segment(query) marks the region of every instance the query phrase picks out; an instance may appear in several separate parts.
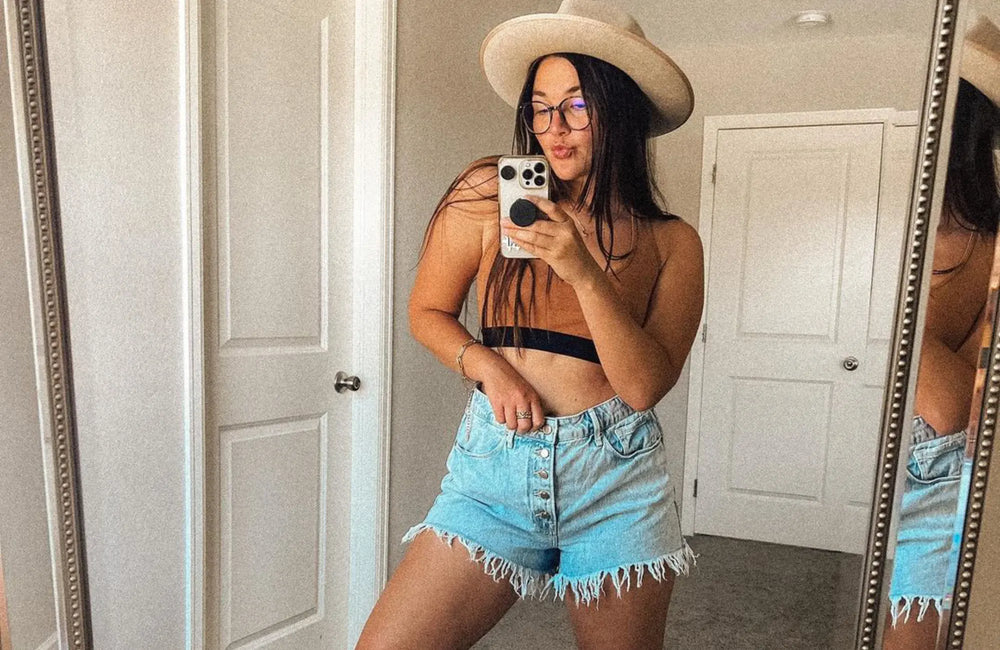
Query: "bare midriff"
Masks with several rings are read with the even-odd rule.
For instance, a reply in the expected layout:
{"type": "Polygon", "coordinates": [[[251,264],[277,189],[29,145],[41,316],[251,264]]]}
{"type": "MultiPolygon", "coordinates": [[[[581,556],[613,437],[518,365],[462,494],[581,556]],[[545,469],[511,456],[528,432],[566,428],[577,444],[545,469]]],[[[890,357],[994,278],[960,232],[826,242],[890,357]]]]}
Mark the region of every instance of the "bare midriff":
{"type": "Polygon", "coordinates": [[[540,350],[523,349],[520,354],[513,348],[495,348],[531,385],[539,395],[545,415],[555,417],[574,414],[612,398],[616,394],[599,365],[572,357],[540,350]]]}

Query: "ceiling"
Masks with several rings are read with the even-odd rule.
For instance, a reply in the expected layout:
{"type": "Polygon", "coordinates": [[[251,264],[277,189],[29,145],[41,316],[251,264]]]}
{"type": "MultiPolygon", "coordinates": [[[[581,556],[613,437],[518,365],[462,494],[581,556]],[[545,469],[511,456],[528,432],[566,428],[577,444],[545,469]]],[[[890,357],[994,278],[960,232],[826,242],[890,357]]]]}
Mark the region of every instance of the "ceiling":
{"type": "Polygon", "coordinates": [[[818,0],[812,3],[796,0],[688,0],[614,0],[617,4],[634,16],[647,34],[665,47],[726,42],[776,42],[809,38],[847,39],[889,34],[908,34],[930,40],[934,19],[935,3],[927,0],[818,0]],[[790,24],[792,17],[802,10],[825,10],[831,14],[832,20],[828,27],[802,28],[790,24]]]}

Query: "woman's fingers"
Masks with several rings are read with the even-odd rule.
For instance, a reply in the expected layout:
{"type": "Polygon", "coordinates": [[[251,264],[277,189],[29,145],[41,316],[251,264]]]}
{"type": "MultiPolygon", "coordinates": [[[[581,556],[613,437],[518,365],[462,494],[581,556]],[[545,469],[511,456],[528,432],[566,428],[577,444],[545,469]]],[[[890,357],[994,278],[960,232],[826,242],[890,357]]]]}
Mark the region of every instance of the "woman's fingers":
{"type": "Polygon", "coordinates": [[[515,413],[516,407],[511,403],[506,403],[504,406],[505,419],[504,424],[509,429],[517,429],[517,421],[515,413]]]}
{"type": "Polygon", "coordinates": [[[497,423],[502,425],[506,423],[506,418],[505,409],[502,403],[491,400],[490,399],[490,403],[494,414],[495,419],[497,423]]]}
{"type": "Polygon", "coordinates": [[[568,214],[554,202],[544,198],[530,195],[525,197],[533,203],[553,221],[561,222],[568,221],[570,218],[568,214]]]}
{"type": "Polygon", "coordinates": [[[532,418],[532,430],[539,430],[545,423],[545,418],[540,401],[536,395],[532,400],[531,406],[532,418]]]}
{"type": "Polygon", "coordinates": [[[524,433],[534,428],[533,425],[534,418],[532,406],[526,404],[516,408],[515,416],[517,421],[517,431],[520,433],[524,433]]]}
{"type": "Polygon", "coordinates": [[[551,236],[543,234],[524,228],[508,229],[504,233],[514,239],[516,243],[524,248],[529,252],[535,253],[539,250],[548,250],[551,246],[553,240],[551,236]]]}
{"type": "Polygon", "coordinates": [[[528,400],[518,400],[528,402],[519,407],[516,401],[505,402],[501,404],[491,404],[497,423],[505,426],[509,429],[522,433],[540,428],[545,423],[544,414],[539,400],[536,395],[528,400]]]}

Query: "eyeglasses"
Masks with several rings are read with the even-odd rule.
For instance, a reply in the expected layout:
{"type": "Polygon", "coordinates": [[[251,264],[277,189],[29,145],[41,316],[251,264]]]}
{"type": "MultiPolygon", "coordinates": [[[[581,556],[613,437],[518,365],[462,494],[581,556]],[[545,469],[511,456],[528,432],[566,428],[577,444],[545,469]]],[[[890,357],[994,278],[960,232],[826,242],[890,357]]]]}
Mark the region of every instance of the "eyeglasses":
{"type": "Polygon", "coordinates": [[[590,124],[591,119],[588,106],[582,97],[568,97],[560,102],[557,106],[552,106],[540,101],[532,101],[521,106],[521,116],[526,126],[531,133],[537,135],[545,133],[551,126],[553,113],[558,111],[564,123],[572,130],[582,130],[587,128],[590,124]]]}

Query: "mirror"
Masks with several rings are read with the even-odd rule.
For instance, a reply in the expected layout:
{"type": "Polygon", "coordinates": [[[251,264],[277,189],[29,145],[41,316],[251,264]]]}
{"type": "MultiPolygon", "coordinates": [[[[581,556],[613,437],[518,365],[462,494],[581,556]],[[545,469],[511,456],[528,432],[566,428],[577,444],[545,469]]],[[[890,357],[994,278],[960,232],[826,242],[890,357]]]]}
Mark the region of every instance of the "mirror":
{"type": "Polygon", "coordinates": [[[3,279],[0,310],[5,314],[2,343],[4,424],[0,448],[0,649],[13,650],[24,648],[89,648],[90,640],[85,563],[77,475],[73,401],[60,228],[45,55],[40,3],[4,1],[5,49],[0,55],[0,68],[7,72],[0,95],[2,199],[4,203],[2,245],[3,279]]]}
{"type": "MultiPolygon", "coordinates": [[[[0,312],[14,316],[3,323],[4,334],[0,339],[0,376],[17,378],[13,385],[0,392],[0,412],[4,413],[4,424],[0,431],[0,552],[0,650],[10,650],[14,647],[38,648],[50,639],[54,642],[56,627],[56,612],[52,578],[41,436],[39,430],[34,361],[21,207],[20,203],[10,76],[4,73],[0,85],[0,122],[3,141],[0,145],[0,182],[4,183],[0,192],[2,225],[0,261],[5,267],[0,274],[0,312]]],[[[0,49],[0,70],[8,71],[7,47],[0,49]]]]}
{"type": "Polygon", "coordinates": [[[884,648],[931,649],[949,646],[949,618],[955,586],[976,449],[997,306],[996,288],[1000,271],[996,235],[1000,198],[997,153],[1000,144],[1000,32],[995,4],[970,10],[961,58],[961,77],[955,97],[943,208],[936,227],[930,286],[924,305],[925,320],[916,381],[912,435],[908,448],[901,505],[897,511],[898,526],[893,571],[889,588],[890,611],[884,634],[884,648]]]}
{"type": "MultiPolygon", "coordinates": [[[[463,399],[455,377],[407,335],[405,308],[423,229],[438,197],[459,170],[484,153],[509,151],[511,112],[490,90],[476,64],[479,46],[488,29],[513,16],[554,10],[558,2],[522,1],[477,7],[401,2],[384,24],[395,26],[395,112],[395,151],[377,138],[354,147],[358,121],[379,117],[379,110],[358,110],[368,72],[349,66],[369,26],[337,17],[366,15],[351,3],[195,2],[185,33],[193,68],[179,71],[197,143],[183,152],[192,209],[195,293],[191,308],[196,368],[203,361],[202,402],[189,411],[193,460],[171,477],[186,493],[185,566],[162,580],[183,576],[187,635],[208,647],[356,639],[385,572],[400,563],[402,533],[421,519],[437,493],[463,399]],[[358,300],[343,278],[366,282],[353,265],[363,241],[386,235],[348,217],[371,201],[382,216],[384,188],[364,185],[348,163],[393,152],[395,209],[392,290],[392,382],[383,367],[366,374],[343,360],[365,358],[363,345],[336,337],[361,320],[331,321],[341,306],[370,307],[379,293],[358,300]],[[336,487],[368,480],[387,448],[365,447],[372,431],[354,432],[373,385],[392,390],[392,480],[380,484],[389,498],[360,514],[336,487]],[[337,369],[362,377],[359,393],[332,393],[337,369]]],[[[679,647],[716,647],[745,636],[763,644],[777,636],[815,647],[856,645],[869,648],[881,615],[886,531],[893,495],[885,459],[898,448],[907,382],[886,371],[910,352],[904,321],[919,303],[919,284],[894,288],[908,255],[928,242],[906,204],[922,208],[931,190],[909,177],[935,154],[914,151],[937,119],[923,88],[941,75],[925,66],[956,6],[901,1],[867,8],[843,0],[831,3],[829,25],[798,28],[783,2],[757,3],[752,16],[739,3],[619,3],[688,74],[696,95],[695,114],[681,129],[656,141],[656,158],[669,209],[698,227],[707,254],[705,323],[681,380],[658,406],[683,530],[700,556],[695,576],[677,580],[667,626],[667,643],[679,647]],[[705,639],[704,614],[733,610],[732,629],[713,624],[705,639]],[[777,216],[808,213],[812,196],[824,199],[809,225],[777,216]],[[783,371],[817,367],[824,375],[778,375],[773,361],[785,359],[783,371]],[[747,259],[735,284],[725,259],[747,259]],[[761,452],[768,435],[787,458],[761,452]],[[734,474],[732,450],[737,450],[746,472],[734,474]],[[779,598],[759,597],[760,586],[779,590],[779,598]],[[825,422],[822,432],[802,422],[825,422]]],[[[89,97],[72,91],[93,59],[76,57],[95,32],[74,32],[80,17],[66,11],[48,25],[53,44],[56,132],[89,97]]],[[[562,604],[521,603],[479,643],[483,648],[525,647],[534,642],[573,647],[562,604]]],[[[74,184],[59,186],[73,199],[104,200],[84,183],[88,124],[81,120],[58,151],[75,174],[74,184]]],[[[106,598],[117,575],[107,562],[109,506],[90,509],[101,564],[97,599],[106,598]]],[[[33,13],[40,3],[6,1],[8,26],[33,13]]],[[[100,313],[103,297],[78,293],[69,300],[86,314],[100,313]]],[[[99,609],[108,638],[130,625],[99,609]]],[[[112,499],[111,479],[94,469],[91,487],[112,499]]],[[[64,618],[85,631],[85,597],[64,618]]],[[[66,325],[56,324],[51,334],[68,356],[66,325]]],[[[30,209],[37,216],[56,203],[49,195],[30,209]]],[[[83,251],[93,235],[79,230],[74,250],[83,251]]],[[[110,350],[91,337],[91,360],[110,350]]],[[[80,279],[92,270],[69,259],[80,279]]],[[[41,176],[54,187],[55,172],[47,166],[41,176]]]]}
{"type": "MultiPolygon", "coordinates": [[[[668,474],[679,478],[682,524],[699,559],[698,579],[677,579],[665,633],[669,647],[717,647],[755,640],[764,647],[771,638],[793,639],[817,647],[844,647],[853,643],[863,578],[885,382],[890,361],[896,288],[907,217],[935,9],[926,4],[887,3],[852,24],[846,3],[833,4],[830,28],[791,29],[786,5],[755,5],[752,17],[728,3],[675,3],[659,6],[619,2],[687,73],[695,90],[695,114],[682,128],[656,140],[658,166],[670,210],[697,225],[707,252],[706,341],[695,341],[688,373],[657,407],[674,459],[668,474]],[[849,198],[846,213],[873,219],[867,231],[853,215],[845,224],[817,216],[808,230],[769,216],[803,209],[794,200],[829,196],[837,190],[807,186],[807,181],[830,178],[811,167],[835,138],[818,134],[854,130],[874,133],[871,154],[857,148],[846,155],[857,164],[866,158],[875,170],[850,174],[871,181],[866,198],[849,198]],[[824,575],[803,585],[828,584],[819,605],[794,607],[818,595],[777,588],[788,601],[755,597],[754,582],[764,589],[799,575],[791,562],[784,578],[761,560],[769,552],[797,557],[808,567],[824,566],[824,575]],[[846,262],[860,277],[845,276],[835,293],[825,283],[840,266],[822,252],[851,250],[852,245],[871,254],[863,263],[846,262]],[[789,149],[803,154],[784,168],[759,166],[789,149]],[[840,123],[825,112],[889,108],[889,114],[840,116],[840,123]],[[734,448],[751,468],[735,476],[726,462],[734,448]],[[812,377],[777,374],[780,359],[791,359],[794,373],[812,366],[812,377]],[[795,145],[765,141],[768,131],[801,138],[795,145]],[[728,595],[725,607],[698,606],[715,592],[728,595]],[[697,613],[723,609],[740,615],[713,617],[711,627],[697,613]],[[712,564],[726,557],[752,558],[734,567],[712,564]],[[779,238],[746,228],[785,228],[779,238]],[[740,211],[755,199],[756,221],[740,211]],[[771,458],[767,439],[787,454],[771,458]],[[809,422],[829,422],[829,430],[817,431],[809,422]],[[759,167],[756,180],[746,171],[753,160],[759,167]],[[751,259],[743,278],[733,270],[751,259]],[[803,248],[818,254],[803,264],[803,248]],[[826,243],[804,244],[821,235],[826,243]]],[[[483,82],[476,55],[483,35],[511,16],[556,10],[555,1],[479,10],[463,24],[481,25],[480,30],[450,30],[448,39],[427,38],[428,25],[454,23],[447,9],[423,7],[400,14],[398,106],[408,109],[397,122],[400,214],[428,214],[448,181],[479,152],[509,150],[510,113],[483,82]],[[439,160],[442,141],[455,153],[451,167],[421,165],[430,155],[439,160]],[[476,105],[478,120],[468,120],[469,105],[476,105]]],[[[481,642],[486,647],[541,644],[558,630],[560,647],[572,647],[573,637],[561,604],[517,604],[481,642]]],[[[399,440],[406,487],[393,495],[410,516],[400,533],[423,518],[439,488],[441,473],[420,477],[414,466],[434,463],[424,439],[399,440]],[[415,486],[426,496],[414,504],[415,486]]],[[[395,403],[434,430],[452,430],[419,399],[403,396],[395,403]]],[[[420,241],[426,220],[408,219],[398,225],[412,242],[420,241]]],[[[477,307],[471,307],[468,328],[475,335],[477,307]]],[[[445,433],[436,457],[446,456],[445,433]]],[[[402,382],[416,377],[401,368],[402,382]]]]}

